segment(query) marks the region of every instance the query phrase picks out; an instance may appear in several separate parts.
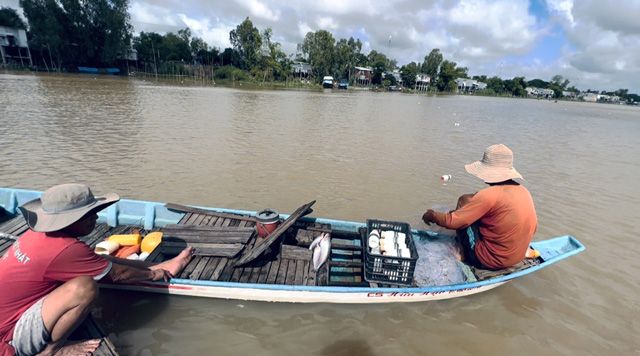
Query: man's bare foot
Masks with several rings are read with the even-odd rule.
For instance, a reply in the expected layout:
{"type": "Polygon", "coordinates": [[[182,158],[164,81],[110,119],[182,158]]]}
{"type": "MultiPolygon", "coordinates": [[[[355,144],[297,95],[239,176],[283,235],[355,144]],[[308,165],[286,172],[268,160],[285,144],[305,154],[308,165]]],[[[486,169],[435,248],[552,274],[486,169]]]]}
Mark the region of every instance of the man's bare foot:
{"type": "Polygon", "coordinates": [[[172,259],[161,263],[150,268],[155,269],[160,268],[164,269],[170,272],[174,276],[178,275],[186,266],[193,257],[193,247],[190,246],[185,249],[178,255],[172,259]]]}
{"type": "Polygon", "coordinates": [[[91,340],[73,341],[68,341],[59,347],[53,344],[49,344],[43,352],[38,355],[40,356],[46,356],[50,355],[59,356],[88,356],[92,355],[95,350],[100,346],[101,340],[99,339],[89,339],[91,340]]]}

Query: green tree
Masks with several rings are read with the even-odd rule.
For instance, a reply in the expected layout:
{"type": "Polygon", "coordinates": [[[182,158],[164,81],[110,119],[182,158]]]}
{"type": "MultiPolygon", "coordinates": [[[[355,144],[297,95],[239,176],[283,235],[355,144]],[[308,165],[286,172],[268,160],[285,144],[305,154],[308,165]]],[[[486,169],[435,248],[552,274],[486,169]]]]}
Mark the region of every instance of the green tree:
{"type": "Polygon", "coordinates": [[[487,79],[487,89],[491,89],[494,93],[498,94],[502,94],[504,91],[504,83],[502,79],[496,76],[492,77],[487,79]]]}
{"type": "Polygon", "coordinates": [[[27,26],[23,19],[19,15],[15,9],[4,6],[0,8],[0,26],[12,27],[26,30],[27,26]]]}
{"type": "Polygon", "coordinates": [[[540,79],[535,79],[527,82],[527,86],[537,88],[547,88],[549,84],[550,83],[540,79]]]}
{"type": "Polygon", "coordinates": [[[379,85],[382,84],[383,77],[386,71],[386,62],[382,60],[379,60],[373,64],[372,69],[372,76],[371,83],[375,85],[379,85]]]}
{"type": "Polygon", "coordinates": [[[362,43],[359,39],[355,40],[350,36],[349,40],[341,39],[335,44],[335,59],[338,76],[341,78],[345,78],[350,79],[358,60],[358,56],[360,53],[362,47],[362,43]]]}
{"type": "Polygon", "coordinates": [[[478,76],[473,76],[472,79],[478,81],[478,82],[487,83],[487,79],[486,75],[482,75],[478,76]]]}
{"type": "Polygon", "coordinates": [[[70,65],[116,65],[119,58],[130,50],[132,31],[128,9],[128,0],[95,0],[91,1],[71,0],[20,0],[20,4],[29,24],[31,43],[34,51],[43,53],[45,48],[49,55],[50,62],[54,63],[54,59],[59,70],[65,62],[70,65]]]}
{"type": "Polygon", "coordinates": [[[190,42],[190,30],[188,29],[179,30],[177,34],[171,33],[171,32],[162,37],[162,41],[159,47],[160,58],[164,60],[173,61],[190,61],[192,57],[190,42]]]}
{"type": "Polygon", "coordinates": [[[526,92],[525,90],[527,83],[524,77],[515,77],[509,80],[505,80],[504,83],[505,90],[511,94],[511,95],[520,97],[522,96],[526,96],[526,92]]]}
{"type": "Polygon", "coordinates": [[[272,28],[268,28],[263,31],[262,38],[261,61],[260,68],[263,72],[263,81],[268,80],[278,80],[285,79],[288,75],[290,71],[290,63],[285,53],[281,49],[280,43],[272,41],[272,28]]]}
{"type": "Polygon", "coordinates": [[[566,89],[568,85],[570,82],[569,80],[565,80],[561,75],[556,75],[552,77],[552,79],[551,83],[560,88],[561,89],[560,92],[566,89]]]}
{"type": "Polygon", "coordinates": [[[464,67],[457,67],[457,63],[444,60],[440,66],[440,71],[438,75],[437,87],[441,91],[452,91],[456,90],[457,86],[455,80],[459,78],[468,78],[468,68],[464,67]]]}
{"type": "Polygon", "coordinates": [[[415,61],[401,67],[401,78],[403,82],[404,87],[409,88],[414,88],[416,81],[416,76],[419,71],[419,66],[415,61]]]}
{"type": "Polygon", "coordinates": [[[159,34],[152,32],[141,32],[139,36],[135,37],[133,40],[133,48],[137,51],[138,59],[143,61],[154,62],[154,61],[158,55],[158,49],[162,43],[163,37],[159,34]]]}
{"type": "Polygon", "coordinates": [[[422,63],[421,72],[427,74],[431,79],[431,84],[434,85],[437,80],[438,71],[441,64],[443,60],[443,56],[440,52],[440,50],[436,48],[437,49],[432,49],[432,51],[424,58],[424,62],[422,63]]]}
{"type": "Polygon", "coordinates": [[[248,16],[243,22],[230,32],[230,41],[234,49],[237,53],[244,69],[252,69],[260,62],[260,52],[262,45],[262,39],[259,30],[254,26],[248,16]]]}
{"type": "Polygon", "coordinates": [[[214,65],[212,64],[219,63],[219,59],[220,51],[216,47],[210,48],[209,46],[203,39],[198,37],[195,37],[191,39],[190,47],[193,58],[203,64],[214,65]]]}
{"type": "Polygon", "coordinates": [[[390,68],[390,62],[387,57],[387,56],[382,53],[378,52],[375,50],[371,50],[369,54],[367,56],[367,66],[374,66],[376,62],[381,62],[385,63],[385,68],[390,68]]]}
{"type": "Polygon", "coordinates": [[[321,81],[323,76],[328,75],[334,76],[338,70],[334,70],[335,42],[333,35],[329,32],[325,30],[319,30],[315,32],[308,32],[305,37],[303,43],[298,45],[298,49],[311,65],[315,74],[317,74],[315,80],[317,82],[321,81]]]}

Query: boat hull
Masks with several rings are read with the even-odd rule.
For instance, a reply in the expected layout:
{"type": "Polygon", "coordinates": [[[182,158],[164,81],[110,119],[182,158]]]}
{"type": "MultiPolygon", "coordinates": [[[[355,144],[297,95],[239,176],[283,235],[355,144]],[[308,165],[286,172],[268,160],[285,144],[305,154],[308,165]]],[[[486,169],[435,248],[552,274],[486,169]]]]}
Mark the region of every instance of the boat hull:
{"type": "MultiPolygon", "coordinates": [[[[572,236],[567,235],[533,242],[531,246],[540,252],[540,263],[523,269],[482,280],[478,279],[451,285],[424,287],[380,286],[374,283],[366,286],[296,285],[286,282],[278,284],[212,280],[194,280],[184,276],[172,279],[169,283],[159,282],[147,282],[127,285],[99,284],[103,288],[216,298],[261,301],[302,303],[378,303],[417,302],[446,299],[471,295],[489,290],[567,258],[584,250],[584,246],[572,236]]],[[[98,222],[113,227],[127,225],[140,226],[147,230],[158,229],[180,222],[186,214],[169,209],[162,203],[122,199],[99,213],[98,222]]],[[[0,205],[10,214],[19,214],[17,207],[40,196],[43,192],[4,188],[0,188],[0,205]]],[[[367,225],[365,223],[308,217],[301,217],[299,221],[311,224],[317,223],[330,225],[332,230],[355,233],[367,225]]],[[[254,217],[258,212],[228,209],[192,207],[203,211],[254,217]]],[[[431,239],[445,236],[433,232],[421,230],[411,230],[415,240],[424,238],[431,239]]],[[[8,248],[10,241],[0,244],[8,248]]],[[[280,218],[287,219],[288,215],[280,214],[280,218]]]]}
{"type": "Polygon", "coordinates": [[[355,291],[351,288],[331,287],[296,288],[292,286],[288,288],[270,288],[266,285],[254,285],[222,283],[213,282],[209,285],[188,280],[174,280],[170,283],[161,283],[149,282],[132,285],[122,285],[100,284],[102,288],[179,295],[225,299],[256,301],[298,303],[325,303],[358,304],[413,302],[421,302],[447,299],[471,295],[490,290],[508,282],[508,281],[478,286],[444,290],[411,288],[396,289],[384,288],[361,288],[355,291]]]}

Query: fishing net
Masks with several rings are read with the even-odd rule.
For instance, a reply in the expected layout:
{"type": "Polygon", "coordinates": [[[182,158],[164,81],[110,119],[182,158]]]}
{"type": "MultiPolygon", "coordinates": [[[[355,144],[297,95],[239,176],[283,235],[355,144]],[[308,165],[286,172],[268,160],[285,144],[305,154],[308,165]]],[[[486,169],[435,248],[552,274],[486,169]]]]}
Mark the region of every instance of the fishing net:
{"type": "Polygon", "coordinates": [[[416,243],[416,247],[419,257],[416,263],[414,274],[414,280],[419,287],[440,286],[465,282],[467,279],[465,272],[465,265],[459,261],[456,252],[455,239],[455,235],[447,235],[437,238],[421,238],[416,243]]]}

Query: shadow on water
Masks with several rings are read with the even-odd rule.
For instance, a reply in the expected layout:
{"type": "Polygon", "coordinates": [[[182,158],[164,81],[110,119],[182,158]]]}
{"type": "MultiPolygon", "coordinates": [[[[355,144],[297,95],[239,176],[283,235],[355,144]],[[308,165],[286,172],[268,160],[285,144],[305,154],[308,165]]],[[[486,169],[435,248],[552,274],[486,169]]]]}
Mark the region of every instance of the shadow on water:
{"type": "Polygon", "coordinates": [[[156,319],[165,309],[169,307],[169,295],[142,293],[138,292],[101,289],[99,298],[94,308],[93,312],[99,323],[109,332],[113,332],[117,333],[129,330],[137,330],[145,327],[156,319]]]}
{"type": "Polygon", "coordinates": [[[359,355],[364,356],[375,355],[375,354],[369,342],[364,339],[347,339],[343,340],[339,340],[334,342],[333,343],[322,348],[319,354],[328,356],[353,355],[359,355]]]}

